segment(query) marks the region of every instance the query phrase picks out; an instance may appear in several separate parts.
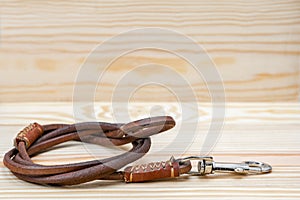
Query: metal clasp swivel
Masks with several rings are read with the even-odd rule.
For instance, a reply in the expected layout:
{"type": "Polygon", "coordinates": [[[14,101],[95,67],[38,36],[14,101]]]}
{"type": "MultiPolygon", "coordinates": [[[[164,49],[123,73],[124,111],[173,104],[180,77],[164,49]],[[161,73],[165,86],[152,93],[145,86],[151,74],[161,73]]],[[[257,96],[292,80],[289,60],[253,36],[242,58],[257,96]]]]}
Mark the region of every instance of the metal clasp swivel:
{"type": "Polygon", "coordinates": [[[192,171],[188,174],[197,175],[201,175],[212,174],[215,172],[234,172],[240,174],[255,174],[268,173],[272,171],[272,167],[268,164],[262,162],[252,161],[246,161],[239,163],[232,163],[218,162],[214,162],[213,157],[205,156],[191,156],[185,158],[177,159],[177,161],[182,162],[189,160],[198,160],[198,171],[192,171]]]}

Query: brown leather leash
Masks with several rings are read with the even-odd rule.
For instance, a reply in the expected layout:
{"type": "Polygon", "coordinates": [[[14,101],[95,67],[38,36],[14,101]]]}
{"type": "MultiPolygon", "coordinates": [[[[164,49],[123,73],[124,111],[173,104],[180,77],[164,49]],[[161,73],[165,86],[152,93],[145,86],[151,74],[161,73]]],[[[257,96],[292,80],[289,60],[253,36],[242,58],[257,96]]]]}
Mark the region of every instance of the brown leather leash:
{"type": "Polygon", "coordinates": [[[72,185],[79,184],[95,180],[121,180],[127,182],[142,182],[166,178],[173,178],[178,177],[183,174],[202,175],[214,173],[215,171],[245,173],[265,173],[271,171],[271,166],[264,163],[252,161],[248,161],[241,163],[217,163],[213,161],[212,157],[194,156],[178,159],[171,158],[170,160],[163,162],[156,162],[140,165],[126,167],[122,172],[120,169],[142,157],[148,152],[151,146],[150,136],[169,130],[175,126],[175,122],[172,117],[166,116],[160,116],[134,121],[126,124],[118,123],[91,122],[79,123],[70,125],[66,124],[57,124],[41,125],[37,123],[33,123],[22,130],[17,136],[14,142],[16,147],[6,153],[3,161],[6,167],[10,169],[13,174],[20,179],[33,183],[55,185],[72,185]],[[118,146],[132,143],[132,149],[120,155],[100,160],[95,160],[71,164],[55,165],[50,166],[35,164],[30,158],[56,145],[66,142],[71,140],[75,140],[83,142],[106,146],[118,146]],[[198,160],[198,172],[191,171],[192,167],[191,160],[198,160]]]}

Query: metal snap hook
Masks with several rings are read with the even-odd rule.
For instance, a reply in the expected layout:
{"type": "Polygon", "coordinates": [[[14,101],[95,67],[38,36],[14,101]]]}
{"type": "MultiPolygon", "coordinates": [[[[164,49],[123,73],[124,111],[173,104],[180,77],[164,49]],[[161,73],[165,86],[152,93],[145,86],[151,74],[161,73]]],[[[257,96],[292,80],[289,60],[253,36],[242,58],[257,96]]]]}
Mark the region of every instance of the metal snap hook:
{"type": "Polygon", "coordinates": [[[269,164],[261,162],[255,161],[244,161],[243,163],[247,164],[249,167],[249,173],[268,173],[272,171],[272,167],[269,164]]]}
{"type": "Polygon", "coordinates": [[[272,171],[272,167],[269,164],[261,162],[255,161],[246,161],[239,163],[214,162],[212,157],[195,156],[192,156],[184,158],[177,160],[181,162],[189,160],[198,160],[198,171],[192,171],[188,174],[195,175],[201,175],[212,174],[215,172],[232,172],[240,174],[257,174],[268,173],[272,171]]]}

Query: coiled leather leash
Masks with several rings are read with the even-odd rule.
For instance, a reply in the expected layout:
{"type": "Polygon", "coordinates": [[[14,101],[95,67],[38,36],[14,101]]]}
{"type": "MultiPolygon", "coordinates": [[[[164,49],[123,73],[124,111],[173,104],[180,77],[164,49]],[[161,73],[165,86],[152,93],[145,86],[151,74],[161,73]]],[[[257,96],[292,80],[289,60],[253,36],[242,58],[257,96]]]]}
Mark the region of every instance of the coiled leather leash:
{"type": "Polygon", "coordinates": [[[225,171],[241,173],[263,173],[271,171],[271,167],[264,163],[247,161],[241,164],[229,163],[214,163],[211,157],[202,157],[198,156],[176,159],[173,157],[167,161],[163,162],[154,162],[146,164],[126,167],[123,172],[120,169],[140,158],[149,151],[151,144],[150,136],[170,129],[175,126],[175,122],[170,116],[160,116],[134,121],[126,124],[116,123],[91,122],[72,124],[73,125],[61,124],[41,125],[37,123],[32,124],[23,129],[17,136],[14,142],[15,148],[6,153],[3,161],[6,167],[8,167],[16,177],[25,181],[41,184],[60,185],[70,185],[79,184],[95,180],[122,180],[126,182],[142,182],[166,178],[174,178],[184,174],[202,175],[212,173],[215,171],[225,171]],[[78,163],[48,166],[44,165],[36,164],[31,160],[31,157],[56,145],[66,142],[71,140],[75,140],[105,146],[117,146],[132,143],[131,150],[120,155],[100,160],[95,160],[78,163]],[[198,165],[198,172],[191,171],[192,167],[191,160],[199,160],[198,165]]]}

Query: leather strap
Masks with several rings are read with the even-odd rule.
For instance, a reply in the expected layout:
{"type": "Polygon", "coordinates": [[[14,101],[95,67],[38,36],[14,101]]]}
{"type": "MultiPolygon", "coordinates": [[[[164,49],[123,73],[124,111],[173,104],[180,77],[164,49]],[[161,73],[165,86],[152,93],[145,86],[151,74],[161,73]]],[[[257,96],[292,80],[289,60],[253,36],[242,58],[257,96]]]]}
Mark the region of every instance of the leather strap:
{"type": "Polygon", "coordinates": [[[164,178],[168,178],[177,177],[181,174],[188,173],[191,169],[191,161],[179,162],[174,159],[164,162],[159,162],[136,166],[128,167],[124,171],[120,171],[120,169],[132,162],[133,162],[145,155],[149,150],[151,146],[150,136],[170,129],[175,126],[175,122],[170,116],[162,116],[160,117],[153,117],[135,121],[125,124],[115,123],[93,122],[78,123],[70,125],[66,124],[58,124],[40,125],[37,123],[32,124],[22,130],[17,136],[15,140],[15,148],[6,153],[3,161],[6,167],[10,169],[15,176],[25,181],[41,184],[60,185],[70,185],[79,184],[99,179],[104,180],[122,180],[126,182],[141,182],[164,178]],[[66,142],[71,140],[75,140],[83,142],[107,146],[117,146],[132,143],[132,149],[120,155],[100,160],[95,160],[78,163],[48,166],[44,165],[36,164],[31,160],[31,157],[56,145],[66,142]]]}

